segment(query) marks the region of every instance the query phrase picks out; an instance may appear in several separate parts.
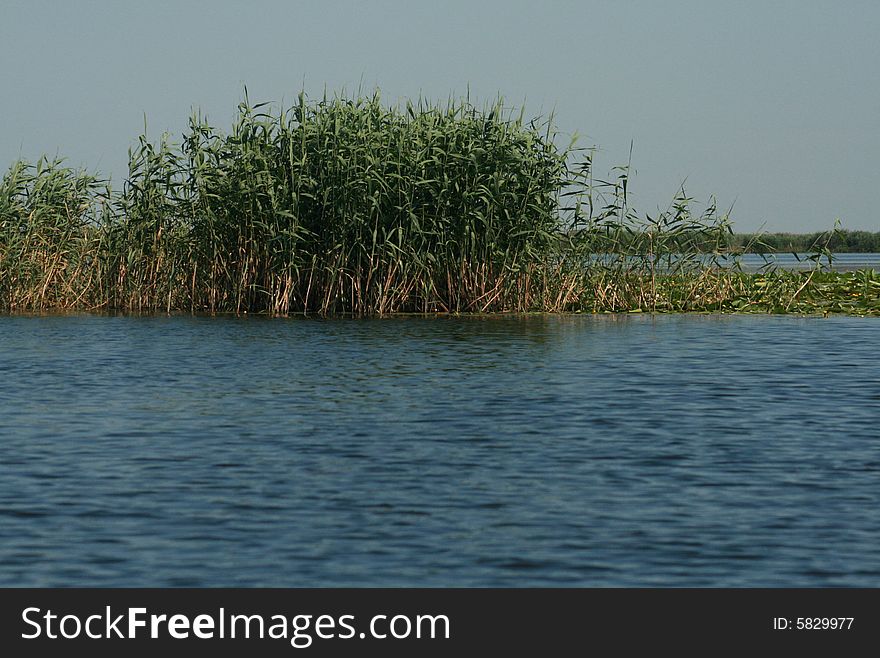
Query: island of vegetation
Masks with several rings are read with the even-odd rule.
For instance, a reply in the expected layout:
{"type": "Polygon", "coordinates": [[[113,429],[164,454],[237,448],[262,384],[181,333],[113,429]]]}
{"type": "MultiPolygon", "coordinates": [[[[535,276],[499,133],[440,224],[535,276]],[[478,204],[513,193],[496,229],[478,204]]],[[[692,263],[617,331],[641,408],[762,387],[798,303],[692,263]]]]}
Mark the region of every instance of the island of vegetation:
{"type": "Polygon", "coordinates": [[[593,177],[592,150],[560,145],[552,118],[528,120],[499,101],[480,108],[465,100],[384,105],[378,93],[364,97],[300,98],[290,109],[242,103],[229,133],[220,132],[197,112],[179,143],[164,135],[154,142],[142,134],[130,152],[129,175],[118,191],[96,176],[51,159],[13,163],[0,181],[0,309],[9,312],[65,311],[379,315],[394,313],[599,312],[687,312],[844,313],[880,315],[880,276],[876,271],[836,272],[829,265],[835,248],[877,250],[878,235],[833,231],[804,238],[735,235],[729,218],[711,203],[700,211],[682,189],[665,211],[641,216],[628,203],[629,168],[619,166],[608,177],[593,177]],[[738,266],[737,253],[776,249],[806,251],[812,266],[801,272],[769,267],[750,273],[738,266]]]}

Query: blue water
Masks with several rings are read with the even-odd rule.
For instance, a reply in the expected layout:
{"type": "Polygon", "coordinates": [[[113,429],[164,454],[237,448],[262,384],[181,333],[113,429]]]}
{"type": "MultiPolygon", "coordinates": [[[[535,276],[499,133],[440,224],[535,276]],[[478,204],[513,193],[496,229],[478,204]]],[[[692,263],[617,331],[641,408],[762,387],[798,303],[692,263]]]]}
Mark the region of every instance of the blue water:
{"type": "Polygon", "coordinates": [[[880,586],[880,323],[877,319],[689,316],[574,316],[511,318],[412,318],[320,321],[214,318],[0,317],[0,586],[69,586],[880,586]]]}
{"type": "MultiPolygon", "coordinates": [[[[745,254],[740,257],[740,262],[744,271],[755,272],[768,264],[785,270],[808,270],[816,267],[816,261],[810,260],[810,254],[795,254],[783,252],[781,253],[761,255],[755,254],[745,254]]],[[[831,270],[842,272],[864,269],[880,270],[880,254],[874,253],[841,253],[833,255],[830,265],[831,270]]],[[[818,264],[826,269],[830,269],[828,261],[823,255],[818,264]]]]}
{"type": "MultiPolygon", "coordinates": [[[[783,252],[762,255],[750,253],[725,258],[706,255],[694,261],[690,255],[685,259],[690,266],[701,264],[708,266],[730,267],[737,265],[745,272],[753,273],[772,268],[783,270],[804,271],[819,268],[824,271],[848,272],[858,270],[880,270],[880,253],[839,253],[833,254],[830,264],[827,257],[823,256],[818,260],[813,260],[811,254],[806,253],[796,254],[783,252]]],[[[606,254],[593,257],[599,262],[609,265],[616,265],[628,261],[634,265],[643,265],[647,257],[626,257],[615,254],[606,254]]],[[[670,257],[665,256],[658,258],[658,264],[661,269],[667,269],[677,262],[674,255],[670,257]]]]}

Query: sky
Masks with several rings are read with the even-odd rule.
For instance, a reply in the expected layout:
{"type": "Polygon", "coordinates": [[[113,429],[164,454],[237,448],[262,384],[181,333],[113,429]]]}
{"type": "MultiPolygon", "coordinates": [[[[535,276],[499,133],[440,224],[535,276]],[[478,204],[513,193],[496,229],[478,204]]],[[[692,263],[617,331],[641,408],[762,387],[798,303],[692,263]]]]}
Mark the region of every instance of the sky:
{"type": "Polygon", "coordinates": [[[703,205],[714,195],[722,209],[733,205],[731,216],[738,231],[815,231],[831,228],[839,217],[844,228],[880,231],[880,1],[626,1],[378,0],[357,2],[340,0],[88,1],[0,0],[0,168],[45,154],[64,156],[69,164],[110,176],[117,186],[126,174],[127,151],[147,123],[149,135],[181,134],[193,107],[201,108],[218,128],[228,127],[246,87],[251,101],[293,102],[301,88],[309,95],[378,88],[389,103],[421,96],[439,100],[470,93],[472,99],[491,100],[499,95],[531,116],[553,112],[560,132],[580,134],[579,145],[596,146],[595,169],[600,174],[628,161],[632,143],[632,205],[647,213],[666,207],[681,185],[703,205]]]}

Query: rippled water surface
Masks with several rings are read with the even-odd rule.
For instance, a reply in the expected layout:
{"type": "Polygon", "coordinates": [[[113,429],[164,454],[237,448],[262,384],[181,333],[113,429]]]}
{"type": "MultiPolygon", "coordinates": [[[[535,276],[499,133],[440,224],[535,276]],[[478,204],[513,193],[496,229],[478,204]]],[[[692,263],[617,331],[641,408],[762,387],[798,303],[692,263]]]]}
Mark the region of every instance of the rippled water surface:
{"type": "MultiPolygon", "coordinates": [[[[796,256],[791,253],[782,252],[762,256],[757,254],[745,254],[741,256],[740,262],[744,271],[751,272],[757,271],[768,264],[782,269],[793,270],[808,270],[816,267],[818,263],[810,259],[810,254],[803,253],[796,256]]],[[[830,269],[842,272],[864,269],[880,269],[880,254],[874,253],[838,253],[833,255],[830,269]]],[[[818,264],[824,268],[829,268],[828,260],[823,255],[818,264]]]]}
{"type": "Polygon", "coordinates": [[[783,586],[880,585],[880,323],[877,319],[728,316],[461,318],[409,318],[335,321],[210,318],[74,317],[0,317],[0,585],[202,586],[399,586],[783,586]]]}

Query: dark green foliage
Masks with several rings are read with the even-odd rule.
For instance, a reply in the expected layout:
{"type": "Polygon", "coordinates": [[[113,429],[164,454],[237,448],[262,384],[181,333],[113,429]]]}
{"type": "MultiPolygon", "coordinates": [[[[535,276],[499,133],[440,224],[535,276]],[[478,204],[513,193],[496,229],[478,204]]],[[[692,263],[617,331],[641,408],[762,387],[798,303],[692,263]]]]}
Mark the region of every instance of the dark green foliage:
{"type": "MultiPolygon", "coordinates": [[[[734,249],[745,249],[749,252],[754,253],[790,252],[801,253],[812,251],[815,245],[823,242],[828,235],[827,231],[807,234],[777,233],[749,234],[736,234],[732,236],[729,246],[734,249]]],[[[866,231],[854,231],[838,229],[832,235],[828,245],[831,250],[836,253],[880,253],[880,232],[874,233],[866,231]]]]}

